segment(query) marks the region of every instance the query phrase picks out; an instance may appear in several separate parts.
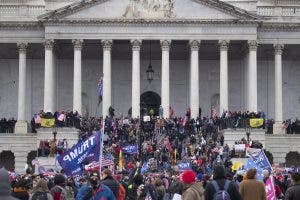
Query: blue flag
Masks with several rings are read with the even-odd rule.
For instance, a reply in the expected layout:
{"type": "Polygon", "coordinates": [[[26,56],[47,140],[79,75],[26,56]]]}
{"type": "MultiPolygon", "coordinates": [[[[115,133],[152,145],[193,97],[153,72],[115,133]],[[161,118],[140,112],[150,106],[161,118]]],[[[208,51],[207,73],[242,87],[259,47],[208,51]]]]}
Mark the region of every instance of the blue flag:
{"type": "Polygon", "coordinates": [[[75,145],[68,151],[58,156],[57,159],[59,163],[64,170],[68,176],[81,175],[83,175],[82,174],[84,170],[84,165],[88,164],[93,161],[99,162],[100,151],[101,137],[101,133],[99,132],[95,134],[84,140],[79,142],[75,145]]]}
{"type": "Polygon", "coordinates": [[[128,145],[124,147],[123,146],[122,150],[124,153],[129,154],[138,154],[138,146],[136,145],[128,145]]]}
{"type": "Polygon", "coordinates": [[[98,103],[99,105],[102,101],[103,93],[103,81],[102,76],[98,84],[98,94],[99,98],[98,103]]]}
{"type": "Polygon", "coordinates": [[[148,171],[149,169],[148,162],[146,162],[142,165],[141,170],[141,172],[142,174],[148,171]]]}
{"type": "Polygon", "coordinates": [[[177,165],[179,169],[179,171],[182,171],[191,169],[190,164],[191,163],[187,162],[185,163],[180,163],[177,165]]]}
{"type": "Polygon", "coordinates": [[[257,170],[257,174],[258,180],[263,180],[263,173],[262,175],[263,170],[268,170],[270,173],[272,170],[272,169],[271,165],[268,160],[263,150],[262,149],[259,153],[255,154],[250,154],[250,157],[249,157],[246,165],[245,168],[247,170],[251,168],[255,168],[257,170]]]}

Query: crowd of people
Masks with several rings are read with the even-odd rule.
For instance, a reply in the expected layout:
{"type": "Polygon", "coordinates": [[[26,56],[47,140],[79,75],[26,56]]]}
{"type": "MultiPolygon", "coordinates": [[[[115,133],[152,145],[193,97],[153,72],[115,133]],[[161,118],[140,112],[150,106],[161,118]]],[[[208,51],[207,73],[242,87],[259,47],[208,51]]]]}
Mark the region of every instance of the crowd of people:
{"type": "Polygon", "coordinates": [[[2,118],[0,121],[0,133],[14,133],[14,132],[16,121],[14,118],[6,119],[7,118],[2,118]]]}
{"type": "MultiPolygon", "coordinates": [[[[104,169],[101,173],[98,171],[93,171],[76,181],[71,177],[67,177],[62,173],[58,173],[51,177],[47,177],[41,174],[37,175],[27,174],[12,179],[8,172],[4,169],[0,169],[0,199],[5,200],[104,200],[180,200],[223,200],[227,199],[240,200],[267,200],[267,193],[265,185],[271,175],[266,169],[263,173],[263,181],[257,180],[257,170],[254,168],[242,173],[238,172],[234,174],[222,165],[214,165],[211,175],[198,173],[191,169],[181,172],[175,168],[170,171],[166,171],[163,173],[141,174],[138,166],[132,174],[126,175],[121,174],[116,176],[108,169],[104,169]]],[[[276,195],[273,199],[298,200],[300,195],[300,173],[297,172],[289,174],[278,174],[274,179],[276,195]]]]}
{"type": "MultiPolygon", "coordinates": [[[[226,126],[227,122],[218,123],[216,119],[197,118],[196,120],[192,119],[188,116],[169,119],[158,118],[154,117],[141,121],[137,119],[108,117],[104,119],[96,118],[82,117],[80,125],[80,140],[85,139],[98,131],[104,122],[104,137],[103,154],[109,154],[114,160],[115,165],[113,170],[105,168],[100,171],[88,171],[80,179],[66,176],[63,171],[55,173],[51,170],[42,174],[33,175],[29,169],[26,175],[11,175],[12,196],[20,199],[38,199],[71,200],[75,199],[102,200],[119,199],[136,200],[156,200],[181,199],[185,200],[217,199],[217,195],[226,195],[232,199],[266,199],[266,191],[263,183],[256,180],[257,173],[254,169],[246,171],[242,170],[233,170],[233,164],[230,160],[232,156],[230,147],[224,143],[224,137],[219,131],[219,126],[226,126]],[[121,169],[118,165],[120,153],[125,146],[138,146],[137,152],[123,152],[121,169]]],[[[294,195],[296,189],[288,189],[292,178],[296,184],[290,188],[296,187],[300,180],[300,175],[296,173],[276,172],[274,179],[278,190],[277,198],[294,199],[286,197],[294,195]]],[[[235,115],[222,118],[232,124],[231,119],[235,124],[240,118],[235,115]]],[[[58,154],[62,152],[50,148],[48,153],[58,154]]],[[[245,139],[245,144],[252,146],[245,139]]],[[[2,195],[0,186],[0,200],[2,195]]]]}

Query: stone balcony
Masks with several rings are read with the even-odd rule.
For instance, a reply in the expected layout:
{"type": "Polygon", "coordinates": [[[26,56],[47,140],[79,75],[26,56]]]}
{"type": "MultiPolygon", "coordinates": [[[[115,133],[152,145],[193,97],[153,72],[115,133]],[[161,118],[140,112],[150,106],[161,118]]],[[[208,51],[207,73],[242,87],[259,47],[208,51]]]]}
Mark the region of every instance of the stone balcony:
{"type": "Polygon", "coordinates": [[[296,5],[298,6],[261,6],[257,7],[257,13],[258,15],[267,16],[278,16],[286,17],[295,16],[300,16],[300,5],[296,5]]]}
{"type": "Polygon", "coordinates": [[[0,21],[12,21],[29,20],[33,21],[37,20],[37,17],[45,12],[45,6],[41,5],[0,5],[0,21]]]}

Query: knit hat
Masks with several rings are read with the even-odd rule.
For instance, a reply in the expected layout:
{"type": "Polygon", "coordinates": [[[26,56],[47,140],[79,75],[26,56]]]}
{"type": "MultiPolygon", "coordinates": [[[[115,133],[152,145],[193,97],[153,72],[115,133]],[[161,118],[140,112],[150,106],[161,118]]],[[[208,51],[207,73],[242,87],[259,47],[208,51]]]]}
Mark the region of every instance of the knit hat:
{"type": "Polygon", "coordinates": [[[184,171],[180,176],[180,180],[184,183],[187,184],[191,184],[195,182],[196,178],[196,175],[194,171],[192,170],[188,170],[184,171]]]}
{"type": "Polygon", "coordinates": [[[198,173],[197,176],[197,180],[202,181],[203,179],[203,174],[202,173],[198,173]]]}

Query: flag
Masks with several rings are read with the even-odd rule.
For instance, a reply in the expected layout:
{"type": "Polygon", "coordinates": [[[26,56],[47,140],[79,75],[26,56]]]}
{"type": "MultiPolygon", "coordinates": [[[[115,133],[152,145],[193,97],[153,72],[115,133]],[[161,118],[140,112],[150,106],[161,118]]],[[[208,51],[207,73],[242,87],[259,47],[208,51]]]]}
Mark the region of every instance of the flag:
{"type": "Polygon", "coordinates": [[[263,170],[268,170],[270,173],[272,170],[272,168],[263,150],[260,150],[256,152],[255,151],[249,152],[250,157],[248,159],[247,163],[245,167],[246,170],[253,168],[254,168],[257,170],[257,174],[258,180],[263,180],[263,173],[262,175],[263,170]]]}
{"type": "Polygon", "coordinates": [[[176,164],[177,161],[177,149],[175,147],[174,154],[174,160],[176,164]]]}
{"type": "Polygon", "coordinates": [[[275,188],[274,185],[273,176],[270,176],[267,180],[265,184],[265,185],[267,200],[276,200],[275,188]]]}
{"type": "Polygon", "coordinates": [[[122,151],[121,149],[119,153],[118,164],[118,170],[121,171],[123,170],[123,164],[122,155],[122,151]]]}
{"type": "Polygon", "coordinates": [[[121,149],[125,152],[123,153],[130,154],[138,154],[138,146],[136,145],[128,145],[124,147],[121,149]]]}
{"type": "Polygon", "coordinates": [[[213,119],[217,117],[218,115],[216,108],[213,106],[212,105],[211,112],[211,118],[213,118],[213,119]]]}
{"type": "Polygon", "coordinates": [[[101,77],[98,83],[98,95],[99,97],[98,101],[98,105],[102,102],[103,92],[103,78],[101,77]]]}
{"type": "MultiPolygon", "coordinates": [[[[105,155],[106,156],[102,156],[101,161],[101,167],[105,167],[114,166],[114,164],[113,160],[112,160],[105,155]]],[[[88,171],[92,171],[97,170],[97,172],[100,168],[100,163],[98,162],[92,161],[94,162],[89,163],[91,164],[85,165],[85,170],[88,171]]]]}
{"type": "Polygon", "coordinates": [[[35,124],[41,124],[41,117],[39,115],[35,115],[34,118],[35,124]]]}
{"type": "Polygon", "coordinates": [[[141,169],[141,172],[142,174],[148,171],[149,169],[149,167],[148,162],[146,162],[142,165],[141,169]]]}
{"type": "Polygon", "coordinates": [[[41,118],[41,126],[45,128],[49,128],[53,127],[55,123],[55,119],[53,118],[48,119],[44,118],[41,118]]]}
{"type": "Polygon", "coordinates": [[[100,152],[102,136],[101,132],[99,130],[99,132],[93,135],[92,135],[84,140],[80,141],[76,144],[69,150],[62,154],[57,157],[57,159],[62,168],[66,173],[68,176],[81,175],[83,175],[82,174],[84,170],[84,163],[89,163],[93,161],[98,162],[100,157],[100,152]]]}
{"type": "Polygon", "coordinates": [[[261,127],[263,125],[264,121],[264,119],[262,118],[253,118],[251,119],[250,120],[250,127],[255,128],[261,127]]]}

